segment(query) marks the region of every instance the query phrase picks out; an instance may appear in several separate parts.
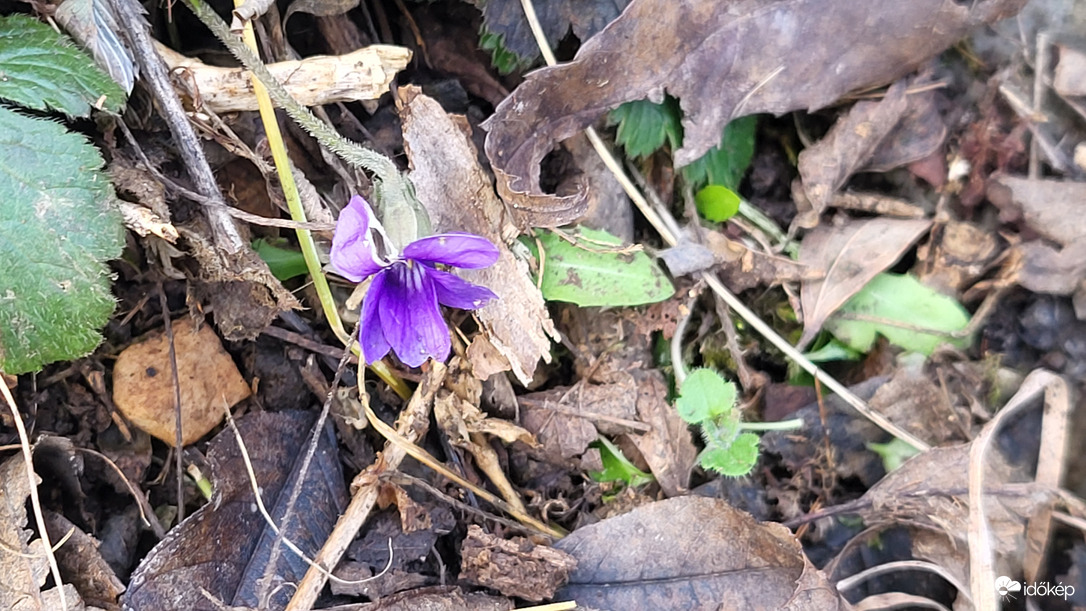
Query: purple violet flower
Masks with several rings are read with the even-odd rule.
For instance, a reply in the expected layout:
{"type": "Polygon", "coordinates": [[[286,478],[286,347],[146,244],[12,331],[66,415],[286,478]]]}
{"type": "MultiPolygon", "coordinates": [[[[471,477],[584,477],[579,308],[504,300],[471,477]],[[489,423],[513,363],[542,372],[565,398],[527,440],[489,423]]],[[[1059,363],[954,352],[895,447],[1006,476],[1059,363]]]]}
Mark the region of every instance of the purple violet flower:
{"type": "Polygon", "coordinates": [[[401,253],[389,252],[392,248],[387,239],[381,241],[384,253],[379,250],[375,237],[383,235],[383,230],[366,201],[359,196],[354,196],[340,214],[333,237],[331,261],[335,270],[349,280],[360,283],[368,278],[372,280],[362,306],[359,341],[367,364],[383,358],[391,348],[405,365],[418,368],[429,356],[442,361],[448,356],[451,345],[448,328],[438,305],[470,310],[478,309],[497,296],[490,289],[472,284],[450,273],[436,269],[437,264],[468,269],[488,267],[498,259],[499,251],[488,239],[467,233],[449,233],[423,237],[405,246],[401,253]]]}

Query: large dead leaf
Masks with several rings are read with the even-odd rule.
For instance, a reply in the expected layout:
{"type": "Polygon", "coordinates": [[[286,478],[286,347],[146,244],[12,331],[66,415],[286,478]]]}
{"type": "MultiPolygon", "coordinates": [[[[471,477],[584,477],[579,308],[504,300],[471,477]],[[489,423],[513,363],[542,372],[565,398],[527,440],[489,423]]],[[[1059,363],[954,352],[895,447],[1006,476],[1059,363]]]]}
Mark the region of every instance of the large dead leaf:
{"type": "Polygon", "coordinates": [[[466,130],[470,130],[464,120],[447,114],[436,101],[422,94],[418,87],[407,87],[401,93],[406,105],[401,110],[405,148],[412,165],[411,179],[419,199],[427,208],[435,231],[465,231],[486,237],[499,246],[500,254],[497,263],[485,269],[469,270],[456,269],[454,273],[471,282],[491,288],[499,297],[476,313],[494,347],[507,359],[513,372],[524,385],[529,384],[539,359],[550,360],[550,336],[558,337],[541,294],[528,275],[525,261],[517,260],[505,243],[515,235],[506,218],[505,207],[494,194],[490,179],[477,161],[477,152],[466,130]]]}
{"type": "MultiPolygon", "coordinates": [[[[540,25],[549,44],[553,49],[571,30],[582,42],[595,34],[619,15],[629,0],[542,0],[533,3],[540,25]]],[[[525,64],[540,56],[539,49],[525,16],[522,3],[518,0],[474,0],[482,12],[486,31],[502,37],[502,47],[518,56],[525,64]]]]}
{"type": "Polygon", "coordinates": [[[698,497],[681,497],[644,505],[628,513],[576,530],[554,546],[572,555],[578,562],[568,584],[555,597],[561,600],[576,600],[580,606],[602,609],[768,609],[816,611],[851,608],[804,555],[798,540],[784,526],[760,522],[720,500],[698,497]]]}
{"type": "MultiPolygon", "coordinates": [[[[226,430],[210,442],[208,457],[216,487],[212,500],[174,529],[146,556],[133,574],[123,604],[132,611],[170,609],[214,611],[220,608],[202,593],[203,589],[216,601],[264,609],[283,609],[294,590],[282,584],[299,582],[309,566],[281,543],[276,547],[276,536],[258,511],[241,452],[232,431],[226,430]]],[[[312,557],[325,540],[347,503],[346,490],[331,426],[325,428],[288,522],[283,522],[288,499],[298,477],[314,415],[306,412],[263,412],[250,414],[238,422],[266,508],[287,538],[312,557]]]]}
{"type": "Polygon", "coordinates": [[[806,345],[820,330],[828,317],[859,291],[875,276],[888,268],[930,227],[931,221],[922,219],[901,220],[879,218],[852,222],[844,225],[819,227],[810,232],[801,243],[799,262],[808,266],[825,270],[825,278],[807,281],[802,284],[801,295],[804,323],[804,330],[799,345],[806,345]]]}
{"type": "Polygon", "coordinates": [[[486,152],[495,170],[499,194],[519,212],[518,223],[550,227],[570,222],[584,212],[585,193],[561,197],[544,194],[539,182],[540,162],[556,142],[574,135],[622,103],[645,98],[660,101],[666,92],[679,98],[685,114],[683,147],[674,153],[676,165],[687,165],[719,142],[724,125],[737,116],[766,112],[777,113],[828,106],[850,90],[892,82],[957,41],[974,27],[1014,14],[1026,0],[993,0],[963,3],[950,0],[831,2],[820,0],[683,0],[672,2],[634,0],[619,18],[585,44],[572,62],[534,72],[498,108],[489,122],[486,152]]]}

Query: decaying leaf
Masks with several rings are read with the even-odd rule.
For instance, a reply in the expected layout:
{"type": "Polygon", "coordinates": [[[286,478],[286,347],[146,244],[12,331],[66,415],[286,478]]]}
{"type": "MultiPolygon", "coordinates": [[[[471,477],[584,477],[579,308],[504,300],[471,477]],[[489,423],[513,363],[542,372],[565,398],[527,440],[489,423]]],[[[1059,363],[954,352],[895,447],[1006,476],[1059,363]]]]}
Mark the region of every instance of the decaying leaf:
{"type": "Polygon", "coordinates": [[[1051,179],[1035,179],[1003,175],[989,179],[987,194],[990,201],[1000,209],[1002,218],[1009,221],[1019,220],[1042,236],[1061,245],[1068,245],[1086,238],[1086,215],[1082,214],[1082,204],[1086,199],[1086,183],[1051,179]]]}
{"type": "MultiPolygon", "coordinates": [[[[212,501],[176,527],[145,557],[132,576],[123,604],[128,611],[184,609],[195,611],[216,611],[221,608],[202,594],[202,590],[221,603],[264,609],[282,609],[294,591],[286,583],[298,583],[309,566],[281,543],[255,507],[255,498],[234,432],[228,429],[211,441],[207,454],[216,488],[212,501]]],[[[321,433],[318,448],[287,521],[283,522],[289,497],[298,478],[315,416],[305,412],[258,412],[239,420],[237,425],[248,451],[265,506],[285,536],[311,557],[324,542],[347,503],[345,486],[330,422],[321,433]]]]}
{"type": "MultiPolygon", "coordinates": [[[[222,421],[225,407],[230,407],[250,395],[250,389],[214,331],[206,324],[197,329],[191,318],[185,316],[172,323],[173,337],[181,399],[182,444],[187,445],[201,438],[222,421]]],[[[128,347],[119,355],[113,370],[113,399],[119,410],[135,425],[171,445],[176,443],[175,391],[169,352],[169,340],[163,331],[159,331],[128,347]]]]}
{"type": "Polygon", "coordinates": [[[907,109],[906,82],[902,79],[892,86],[881,100],[859,102],[837,121],[824,138],[803,150],[799,155],[798,166],[805,197],[796,202],[800,213],[795,222],[799,227],[811,228],[818,224],[819,217],[834,195],[858,169],[869,162],[880,144],[898,124],[907,109]]]}
{"type": "Polygon", "coordinates": [[[524,538],[518,537],[506,540],[485,532],[478,525],[471,525],[462,546],[461,581],[490,588],[508,596],[513,596],[536,602],[553,597],[556,589],[565,584],[571,571],[577,566],[577,561],[569,554],[551,547],[536,545],[524,538]]]}
{"type": "Polygon", "coordinates": [[[806,235],[800,247],[800,262],[813,268],[826,270],[824,279],[806,281],[802,284],[801,295],[804,323],[804,332],[798,344],[807,345],[821,329],[826,319],[866,285],[872,278],[892,265],[931,225],[930,220],[918,219],[902,220],[879,218],[852,222],[841,226],[821,226],[806,235]]]}
{"type": "Polygon", "coordinates": [[[575,220],[585,209],[585,193],[561,197],[545,194],[540,185],[540,162],[555,143],[579,132],[622,103],[645,98],[660,102],[666,92],[680,99],[684,114],[684,146],[675,153],[676,166],[686,166],[719,142],[724,126],[734,117],[767,112],[779,114],[798,109],[826,107],[849,91],[894,81],[960,39],[974,27],[1014,14],[1026,0],[995,0],[966,4],[949,0],[847,2],[743,0],[724,3],[714,0],[685,0],[667,3],[633,0],[620,17],[583,45],[573,62],[533,72],[498,108],[487,124],[486,151],[496,174],[499,195],[516,210],[519,225],[556,226],[575,220]]]}
{"type": "MultiPolygon", "coordinates": [[[[387,92],[394,76],[410,62],[411,52],[406,48],[390,45],[372,45],[342,56],[315,56],[296,61],[288,61],[267,65],[270,71],[302,106],[316,106],[330,103],[376,99],[387,92]]],[[[257,102],[249,72],[241,68],[226,68],[211,66],[173,51],[160,44],[156,48],[172,71],[184,71],[184,81],[192,84],[195,107],[205,106],[217,113],[257,110],[257,102]]]]}
{"type": "Polygon", "coordinates": [[[572,555],[579,562],[568,583],[555,598],[576,600],[582,606],[604,609],[717,609],[723,603],[725,608],[824,611],[851,608],[808,560],[794,534],[778,524],[759,522],[721,500],[689,496],[643,505],[630,512],[579,529],[556,543],[555,547],[572,555]]]}
{"type": "Polygon", "coordinates": [[[488,268],[475,270],[454,270],[456,274],[473,283],[490,288],[500,297],[478,311],[476,315],[487,332],[490,343],[504,356],[513,372],[523,384],[529,384],[539,359],[550,360],[550,337],[558,337],[542,297],[528,275],[526,262],[516,258],[505,244],[516,234],[506,219],[505,207],[494,194],[490,179],[477,160],[477,152],[465,130],[466,124],[447,114],[436,101],[422,94],[418,87],[407,87],[400,93],[406,103],[402,110],[405,149],[412,164],[411,178],[420,201],[426,206],[435,232],[465,231],[486,237],[497,245],[501,252],[498,261],[488,268]]]}

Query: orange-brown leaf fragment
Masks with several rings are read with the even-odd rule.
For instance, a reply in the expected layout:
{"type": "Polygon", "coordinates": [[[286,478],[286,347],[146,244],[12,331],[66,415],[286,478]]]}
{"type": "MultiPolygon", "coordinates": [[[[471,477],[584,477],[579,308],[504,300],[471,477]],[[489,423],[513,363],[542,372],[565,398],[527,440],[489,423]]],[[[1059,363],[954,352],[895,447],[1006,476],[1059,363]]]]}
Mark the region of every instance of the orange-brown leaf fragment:
{"type": "MultiPolygon", "coordinates": [[[[172,327],[180,388],[181,404],[182,444],[187,445],[201,438],[222,421],[224,407],[232,406],[250,395],[250,389],[214,331],[207,324],[198,329],[187,315],[173,322],[172,327]]],[[[114,367],[113,399],[119,410],[136,426],[171,445],[175,444],[174,382],[169,356],[169,341],[164,332],[160,331],[148,335],[144,340],[128,347],[119,356],[114,367]]]]}

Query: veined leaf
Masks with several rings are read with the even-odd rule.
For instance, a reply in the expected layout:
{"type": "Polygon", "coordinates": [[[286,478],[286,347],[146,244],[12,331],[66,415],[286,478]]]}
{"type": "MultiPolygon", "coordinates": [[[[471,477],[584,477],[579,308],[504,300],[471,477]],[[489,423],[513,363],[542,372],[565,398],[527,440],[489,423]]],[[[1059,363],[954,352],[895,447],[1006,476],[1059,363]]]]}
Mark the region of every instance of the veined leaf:
{"type": "Polygon", "coordinates": [[[87,117],[92,106],[118,112],[123,106],[126,94],[112,79],[98,68],[90,57],[80,50],[65,36],[29,16],[16,14],[0,18],[0,97],[37,110],[55,109],[71,116],[87,117]]]}
{"type": "Polygon", "coordinates": [[[102,160],[97,150],[81,136],[69,132],[57,122],[27,117],[0,107],[0,257],[6,269],[0,276],[0,369],[11,375],[36,370],[46,363],[83,356],[93,350],[102,339],[96,330],[105,324],[115,305],[110,289],[110,271],[103,261],[119,256],[124,243],[121,217],[113,204],[113,188],[101,170],[102,160]]]}
{"type": "Polygon", "coordinates": [[[736,398],[736,390],[734,385],[726,381],[717,373],[710,369],[702,368],[691,372],[683,383],[675,405],[680,416],[686,423],[697,424],[728,414],[734,409],[736,398]]]}
{"type": "Polygon", "coordinates": [[[646,99],[623,104],[610,113],[610,121],[618,125],[616,136],[617,143],[623,146],[628,156],[635,158],[645,158],[668,143],[673,150],[681,145],[683,133],[680,121],[681,113],[677,100],[669,97],[661,104],[656,104],[646,99]]]}
{"type": "Polygon", "coordinates": [[[971,338],[952,338],[950,334],[965,329],[970,319],[968,312],[956,301],[922,284],[911,276],[883,273],[876,276],[858,293],[847,302],[823,326],[843,343],[855,350],[866,353],[874,343],[877,334],[883,335],[893,344],[912,352],[930,355],[940,343],[949,343],[963,349],[971,343],[971,338]]]}
{"type": "Polygon", "coordinates": [[[720,144],[711,149],[699,158],[682,168],[683,177],[695,187],[706,184],[722,185],[736,192],[753,158],[757,120],[757,116],[747,116],[732,121],[724,128],[720,144]]]}
{"type": "MultiPolygon", "coordinates": [[[[674,289],[669,279],[645,253],[640,251],[629,252],[622,248],[621,240],[606,232],[581,227],[572,232],[576,243],[571,243],[554,232],[542,232],[539,239],[544,253],[532,252],[542,259],[541,292],[546,300],[571,302],[581,306],[629,306],[658,302],[672,296],[674,289]]],[[[528,247],[535,251],[535,241],[527,240],[528,247]]]]}

